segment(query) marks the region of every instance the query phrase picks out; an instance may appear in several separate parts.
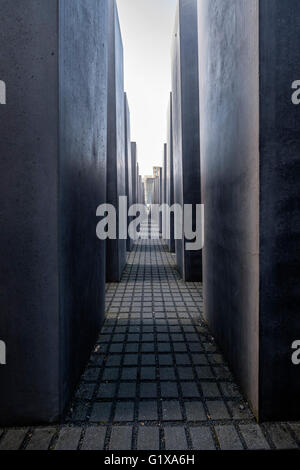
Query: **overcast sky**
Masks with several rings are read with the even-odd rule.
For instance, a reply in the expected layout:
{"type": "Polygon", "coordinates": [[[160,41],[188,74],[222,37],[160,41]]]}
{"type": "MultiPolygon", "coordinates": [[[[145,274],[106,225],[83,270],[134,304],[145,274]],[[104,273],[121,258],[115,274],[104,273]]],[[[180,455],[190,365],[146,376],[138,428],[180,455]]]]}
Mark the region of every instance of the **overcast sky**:
{"type": "Polygon", "coordinates": [[[166,125],[168,100],[171,89],[171,44],[174,26],[176,6],[176,0],[117,0],[124,47],[125,73],[125,90],[128,95],[131,117],[131,140],[137,142],[138,150],[138,158],[142,175],[152,174],[152,165],[162,165],[163,145],[166,141],[166,125]]]}

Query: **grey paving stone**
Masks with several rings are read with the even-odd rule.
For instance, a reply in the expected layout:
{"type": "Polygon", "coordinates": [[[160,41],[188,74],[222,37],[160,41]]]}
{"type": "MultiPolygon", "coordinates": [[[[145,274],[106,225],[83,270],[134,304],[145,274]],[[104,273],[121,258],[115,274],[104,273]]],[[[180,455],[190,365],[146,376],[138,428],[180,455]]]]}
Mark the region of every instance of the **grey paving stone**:
{"type": "Polygon", "coordinates": [[[163,367],[165,368],[160,368],[160,379],[163,380],[175,380],[176,378],[175,372],[175,368],[171,367],[163,367]]]}
{"type": "Polygon", "coordinates": [[[138,371],[137,367],[124,367],[122,370],[121,380],[135,380],[137,379],[137,375],[138,371]]]}
{"type": "Polygon", "coordinates": [[[78,428],[65,427],[60,431],[58,439],[55,446],[55,450],[77,450],[77,449],[81,435],[82,429],[78,428]]]}
{"type": "Polygon", "coordinates": [[[201,385],[202,392],[204,397],[209,398],[217,398],[221,396],[219,389],[216,383],[202,382],[201,385]]]}
{"type": "Polygon", "coordinates": [[[155,427],[150,427],[142,426],[144,427],[139,427],[138,432],[137,450],[159,450],[159,429],[155,427]]]}
{"type": "Polygon", "coordinates": [[[258,450],[269,449],[270,447],[264,436],[260,427],[256,424],[248,424],[244,425],[240,425],[239,427],[246,443],[248,449],[251,450],[258,450]]]}
{"type": "Polygon", "coordinates": [[[190,365],[191,363],[191,362],[188,355],[183,353],[184,354],[175,354],[175,358],[177,366],[178,365],[190,365]]]}
{"type": "Polygon", "coordinates": [[[224,426],[216,426],[215,429],[221,450],[243,450],[243,446],[238,434],[234,426],[232,425],[226,425],[224,426]]]}
{"type": "Polygon", "coordinates": [[[26,445],[26,450],[36,451],[47,450],[48,450],[49,447],[52,439],[57,429],[53,428],[36,428],[38,429],[34,430],[33,434],[27,446],[26,445]]]}
{"type": "Polygon", "coordinates": [[[159,354],[159,364],[162,366],[169,366],[173,365],[173,358],[171,354],[159,354]]]}
{"type": "Polygon", "coordinates": [[[114,416],[113,420],[118,422],[121,421],[127,421],[125,422],[133,421],[134,417],[134,402],[118,402],[116,406],[115,416],[114,416]]]}
{"type": "Polygon", "coordinates": [[[175,426],[177,427],[166,427],[164,428],[165,440],[165,448],[167,451],[178,450],[188,450],[188,446],[186,437],[185,428],[183,427],[179,427],[175,426]]]}
{"type": "Polygon", "coordinates": [[[120,385],[118,396],[120,398],[136,398],[136,383],[126,382],[122,383],[120,385]]]}
{"type": "Polygon", "coordinates": [[[273,423],[266,426],[268,432],[276,448],[280,450],[286,450],[298,448],[296,443],[293,438],[287,425],[283,423],[273,423]]]}
{"type": "Polygon", "coordinates": [[[81,450],[90,451],[99,451],[104,449],[105,440],[107,429],[106,427],[90,427],[86,429],[85,436],[82,445],[81,450]]]}
{"type": "Polygon", "coordinates": [[[113,398],[116,392],[117,385],[115,384],[117,383],[102,383],[98,391],[97,396],[99,398],[113,398]]]}
{"type": "Polygon", "coordinates": [[[156,421],[158,420],[158,416],[157,401],[149,401],[141,400],[139,404],[139,412],[138,419],[141,421],[156,421]]]}
{"type": "Polygon", "coordinates": [[[157,348],[158,346],[158,352],[161,353],[166,353],[171,352],[171,348],[170,344],[166,343],[158,343],[157,348]]]}
{"type": "Polygon", "coordinates": [[[198,398],[200,395],[197,385],[195,382],[183,382],[185,383],[181,383],[182,395],[184,399],[187,398],[198,398]]]}
{"type": "Polygon", "coordinates": [[[141,379],[144,380],[155,380],[156,376],[156,371],[155,367],[142,367],[141,370],[141,379]]]}
{"type": "Polygon", "coordinates": [[[106,362],[106,366],[112,367],[116,367],[120,366],[121,362],[121,356],[119,355],[113,355],[109,356],[106,362]]]}
{"type": "Polygon", "coordinates": [[[131,450],[132,448],[132,434],[133,428],[128,426],[122,427],[116,426],[112,428],[112,429],[109,446],[109,450],[131,450]]]}
{"type": "Polygon", "coordinates": [[[193,380],[194,378],[194,373],[192,367],[178,367],[178,372],[180,380],[193,380]]]}
{"type": "Polygon", "coordinates": [[[108,422],[110,417],[111,411],[112,403],[95,403],[93,407],[92,413],[91,416],[90,421],[96,423],[104,422],[108,422]]]}
{"type": "Polygon", "coordinates": [[[161,385],[161,393],[162,397],[167,398],[174,398],[178,397],[178,390],[176,382],[162,382],[161,385]]]}
{"type": "Polygon", "coordinates": [[[141,361],[143,366],[151,366],[155,365],[156,359],[154,354],[142,354],[142,358],[141,361]]]}
{"type": "Polygon", "coordinates": [[[205,355],[203,354],[192,354],[192,358],[194,365],[208,365],[208,361],[205,355]]]}
{"type": "Polygon", "coordinates": [[[215,450],[215,445],[211,432],[210,428],[202,426],[198,426],[190,429],[190,432],[192,441],[193,449],[196,450],[208,451],[209,450],[215,450]]]}
{"type": "Polygon", "coordinates": [[[214,377],[213,373],[211,368],[206,366],[197,366],[196,368],[196,372],[198,377],[200,380],[207,379],[213,379],[214,377]]]}
{"type": "Polygon", "coordinates": [[[156,398],[157,396],[157,384],[155,383],[151,383],[145,382],[147,383],[141,383],[140,386],[140,397],[143,398],[156,398]]]}
{"type": "Polygon", "coordinates": [[[2,439],[0,443],[0,450],[19,450],[25,438],[27,432],[28,431],[24,429],[20,430],[16,430],[12,429],[8,430],[2,439]]]}
{"type": "Polygon", "coordinates": [[[162,402],[163,420],[166,421],[181,421],[184,419],[183,418],[179,402],[177,401],[164,401],[162,402]]]}
{"type": "Polygon", "coordinates": [[[154,344],[149,343],[146,343],[142,344],[142,353],[153,353],[155,352],[154,345],[154,344]]]}
{"type": "Polygon", "coordinates": [[[102,378],[103,381],[114,381],[118,380],[119,376],[120,370],[119,368],[105,368],[104,371],[102,378]]]}
{"type": "Polygon", "coordinates": [[[114,344],[111,344],[109,351],[109,353],[121,353],[123,350],[123,344],[116,343],[112,343],[114,344]]]}
{"type": "Polygon", "coordinates": [[[207,419],[203,403],[198,401],[194,401],[192,402],[185,402],[185,408],[186,412],[187,420],[192,422],[201,421],[206,421],[207,419]]]}
{"type": "Polygon", "coordinates": [[[138,353],[139,348],[139,344],[131,343],[130,343],[126,345],[125,350],[126,353],[138,353]]]}
{"type": "Polygon", "coordinates": [[[186,352],[187,350],[187,345],[184,343],[174,343],[173,346],[174,352],[186,352]]]}
{"type": "Polygon", "coordinates": [[[208,408],[209,416],[212,420],[219,420],[230,419],[230,416],[224,402],[220,401],[207,401],[206,404],[208,408]]]}

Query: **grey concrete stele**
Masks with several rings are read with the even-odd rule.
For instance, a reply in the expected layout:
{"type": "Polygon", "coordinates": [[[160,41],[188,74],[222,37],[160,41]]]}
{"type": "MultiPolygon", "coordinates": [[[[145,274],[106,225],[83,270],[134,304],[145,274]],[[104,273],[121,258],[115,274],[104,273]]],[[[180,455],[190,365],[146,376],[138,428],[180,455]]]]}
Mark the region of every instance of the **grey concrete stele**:
{"type": "MultiPolygon", "coordinates": [[[[126,92],[124,95],[124,103],[125,109],[124,107],[125,119],[125,182],[127,201],[127,211],[132,206],[133,202],[133,192],[134,194],[132,167],[131,143],[130,122],[130,111],[126,92]]],[[[128,252],[132,251],[133,245],[133,241],[129,236],[127,239],[127,250],[128,252]]],[[[132,219],[133,218],[128,216],[127,221],[127,227],[132,219]]]]}
{"type": "MultiPolygon", "coordinates": [[[[172,107],[172,93],[170,93],[170,97],[167,116],[167,159],[166,182],[166,204],[171,208],[174,204],[174,177],[173,154],[173,130],[172,107]]],[[[170,217],[170,221],[168,221],[170,225],[170,236],[167,241],[170,252],[175,253],[174,224],[174,213],[172,212],[170,217]]]]}
{"type": "MultiPolygon", "coordinates": [[[[173,41],[172,62],[172,103],[174,182],[174,202],[182,207],[186,204],[192,205],[193,209],[192,225],[194,230],[196,224],[196,205],[201,204],[200,146],[199,109],[199,82],[198,59],[198,36],[197,13],[197,0],[178,0],[177,14],[173,41]]],[[[188,282],[202,281],[202,250],[188,251],[185,246],[187,240],[183,237],[175,241],[175,245],[177,264],[180,273],[183,279],[188,282]]]]}
{"type": "Polygon", "coordinates": [[[131,142],[131,156],[132,162],[131,160],[132,178],[132,183],[133,193],[132,191],[133,204],[137,204],[138,198],[138,188],[137,183],[138,179],[137,168],[137,146],[136,142],[131,142]]]}
{"type": "Polygon", "coordinates": [[[299,107],[292,103],[292,83],[300,78],[299,47],[300,3],[293,0],[255,0],[243,2],[239,0],[200,0],[199,6],[200,90],[201,153],[204,186],[205,222],[204,280],[205,316],[243,389],[257,417],[261,420],[292,420],[300,418],[300,366],[292,364],[293,342],[300,339],[300,319],[299,315],[300,293],[300,215],[299,210],[300,170],[299,107]]]}
{"type": "Polygon", "coordinates": [[[107,116],[108,128],[107,151],[107,203],[113,205],[117,211],[117,240],[107,239],[106,274],[106,278],[108,282],[119,282],[126,264],[126,239],[120,239],[118,235],[119,231],[119,196],[126,196],[126,186],[125,181],[126,177],[125,146],[125,123],[124,100],[124,76],[123,53],[123,46],[117,8],[115,0],[108,2],[109,7],[108,46],[108,111],[107,116]]]}
{"type": "MultiPolygon", "coordinates": [[[[167,204],[167,145],[165,142],[163,152],[163,160],[162,179],[162,205],[167,204]]],[[[162,214],[162,232],[166,222],[166,215],[164,211],[162,214]]]]}
{"type": "Polygon", "coordinates": [[[1,51],[0,76],[7,86],[7,104],[0,106],[1,125],[0,160],[1,229],[0,234],[0,339],[6,343],[7,352],[6,365],[0,365],[0,426],[56,422],[62,415],[88,359],[104,318],[105,276],[105,246],[95,235],[97,206],[105,201],[106,184],[107,86],[107,0],[90,1],[87,5],[85,0],[46,1],[27,0],[25,9],[23,0],[1,2],[0,13],[5,20],[0,31],[1,51]]]}

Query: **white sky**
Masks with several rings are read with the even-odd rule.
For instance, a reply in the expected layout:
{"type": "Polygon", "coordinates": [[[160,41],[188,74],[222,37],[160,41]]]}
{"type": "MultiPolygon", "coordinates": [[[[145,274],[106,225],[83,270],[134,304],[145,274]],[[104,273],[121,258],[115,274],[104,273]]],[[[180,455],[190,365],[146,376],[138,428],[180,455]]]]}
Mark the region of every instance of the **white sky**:
{"type": "Polygon", "coordinates": [[[124,48],[125,72],[125,91],[127,92],[131,116],[131,140],[137,142],[138,154],[138,159],[140,166],[140,174],[145,175],[152,175],[152,166],[157,165],[162,166],[163,150],[163,145],[166,141],[167,125],[167,109],[171,84],[171,44],[174,26],[176,6],[176,0],[117,0],[124,48]]]}

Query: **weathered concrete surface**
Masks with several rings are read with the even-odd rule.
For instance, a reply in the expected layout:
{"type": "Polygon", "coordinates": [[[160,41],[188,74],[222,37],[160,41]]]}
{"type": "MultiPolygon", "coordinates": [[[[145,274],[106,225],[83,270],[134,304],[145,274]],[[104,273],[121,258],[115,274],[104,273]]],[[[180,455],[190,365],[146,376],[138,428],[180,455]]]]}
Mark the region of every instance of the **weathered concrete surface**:
{"type": "MultiPolygon", "coordinates": [[[[196,205],[201,203],[200,147],[199,106],[198,40],[197,9],[197,0],[178,0],[177,14],[173,41],[172,60],[172,97],[173,107],[172,111],[173,127],[173,150],[174,172],[174,202],[182,207],[187,203],[193,206],[192,225],[196,227],[196,205]]],[[[202,250],[192,251],[187,251],[185,246],[186,240],[183,236],[180,240],[175,240],[175,245],[177,264],[180,273],[185,281],[202,281],[202,250]]]]}
{"type": "MultiPolygon", "coordinates": [[[[170,93],[170,99],[168,108],[167,119],[167,160],[166,183],[166,202],[169,207],[172,207],[174,204],[174,178],[173,155],[173,135],[172,102],[172,93],[170,93]]],[[[170,252],[175,252],[174,227],[174,215],[172,211],[170,219],[171,220],[166,222],[170,224],[170,237],[167,241],[170,252]]]]}
{"type": "MultiPolygon", "coordinates": [[[[131,143],[130,120],[130,112],[127,95],[125,92],[124,97],[124,102],[125,124],[125,184],[127,200],[127,209],[129,210],[133,203],[133,190],[134,192],[133,183],[132,166],[131,143]]],[[[131,251],[133,247],[133,243],[132,239],[128,236],[127,243],[127,251],[131,251]]],[[[133,217],[127,217],[127,225],[128,227],[133,217]]]]}
{"type": "MultiPolygon", "coordinates": [[[[119,196],[126,196],[125,141],[125,124],[124,101],[124,77],[123,46],[118,15],[117,8],[115,0],[109,2],[108,60],[108,132],[107,155],[107,203],[113,205],[117,210],[117,231],[119,234],[119,196]]],[[[119,282],[126,263],[126,240],[121,240],[118,235],[118,240],[107,240],[107,250],[106,277],[108,282],[119,282]]]]}
{"type": "Polygon", "coordinates": [[[298,108],[291,103],[291,84],[300,74],[298,55],[300,8],[298,2],[273,0],[242,2],[238,0],[201,0],[199,4],[199,18],[201,137],[201,149],[205,214],[204,282],[205,316],[256,414],[261,420],[296,419],[300,417],[299,393],[300,389],[299,367],[291,364],[292,344],[299,334],[299,320],[298,309],[300,293],[299,206],[297,199],[300,178],[299,153],[298,108]]]}
{"type": "Polygon", "coordinates": [[[105,201],[107,76],[107,1],[92,0],[87,7],[85,0],[67,0],[63,2],[27,0],[25,9],[22,0],[10,1],[1,1],[0,9],[5,21],[1,29],[2,59],[0,65],[0,77],[7,83],[7,105],[0,107],[1,122],[0,159],[1,230],[0,235],[0,337],[7,345],[7,364],[0,367],[0,425],[27,424],[57,421],[62,414],[91,351],[104,317],[104,245],[95,237],[96,207],[105,201]]]}

